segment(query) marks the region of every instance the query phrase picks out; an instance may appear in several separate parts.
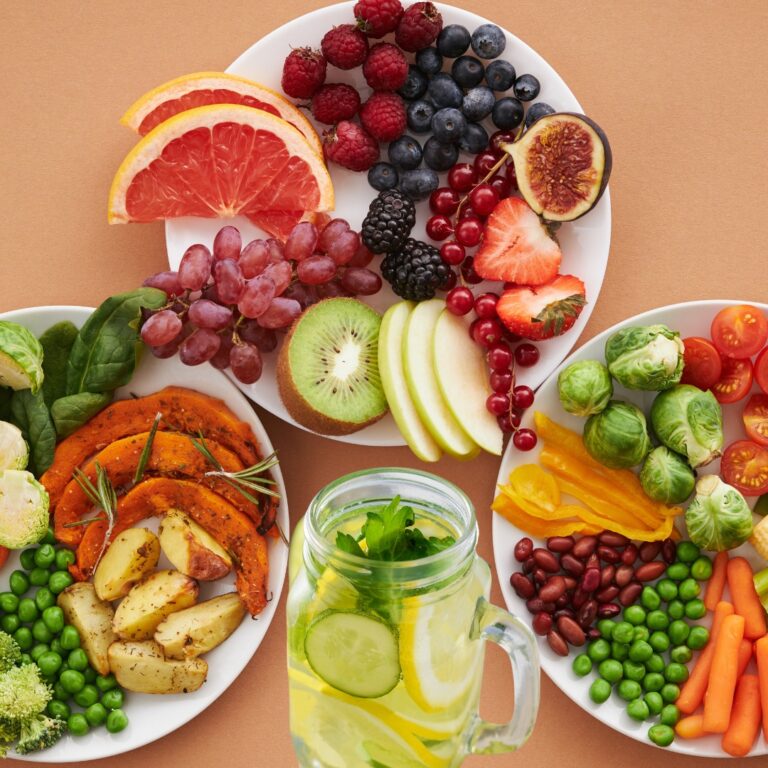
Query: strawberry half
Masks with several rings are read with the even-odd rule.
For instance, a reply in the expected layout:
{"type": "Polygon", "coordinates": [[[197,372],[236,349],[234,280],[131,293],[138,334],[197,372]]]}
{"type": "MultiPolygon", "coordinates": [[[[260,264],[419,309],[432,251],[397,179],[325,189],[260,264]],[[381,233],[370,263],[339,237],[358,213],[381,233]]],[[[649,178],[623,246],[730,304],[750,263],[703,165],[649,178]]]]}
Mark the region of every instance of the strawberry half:
{"type": "Polygon", "coordinates": [[[556,241],[552,238],[536,213],[521,198],[511,197],[501,201],[493,211],[487,221],[482,243],[474,258],[474,268],[483,278],[527,285],[541,285],[549,282],[557,275],[561,261],[561,251],[556,241]]]}
{"type": "Polygon", "coordinates": [[[496,306],[497,314],[505,326],[513,333],[530,340],[545,340],[564,333],[572,327],[586,303],[585,285],[579,278],[571,275],[559,275],[550,282],[544,285],[530,287],[526,286],[513,287],[504,291],[496,306]]]}

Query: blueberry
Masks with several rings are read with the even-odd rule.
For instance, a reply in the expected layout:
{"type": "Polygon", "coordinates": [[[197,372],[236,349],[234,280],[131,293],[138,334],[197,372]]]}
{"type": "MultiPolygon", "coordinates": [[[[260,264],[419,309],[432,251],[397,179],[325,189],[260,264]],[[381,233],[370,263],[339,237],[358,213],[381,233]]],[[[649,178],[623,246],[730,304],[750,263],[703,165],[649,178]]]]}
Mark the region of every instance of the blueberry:
{"type": "Polygon", "coordinates": [[[437,48],[431,47],[419,50],[415,58],[417,67],[426,75],[434,75],[441,71],[443,63],[442,55],[438,52],[437,48]]]}
{"type": "Polygon", "coordinates": [[[516,78],[516,72],[514,67],[508,62],[504,60],[497,60],[487,64],[485,76],[486,82],[490,88],[496,91],[504,91],[511,88],[516,78]]]}
{"type": "Polygon", "coordinates": [[[426,76],[419,68],[414,65],[410,65],[407,78],[404,84],[397,92],[405,99],[410,100],[418,99],[426,92],[428,84],[428,80],[426,76]]]}
{"type": "Polygon", "coordinates": [[[554,108],[543,102],[538,102],[529,106],[525,119],[525,124],[527,128],[540,118],[544,116],[555,112],[554,108]]]}
{"type": "Polygon", "coordinates": [[[416,133],[427,133],[431,128],[431,120],[436,111],[433,105],[425,100],[417,100],[409,104],[406,109],[407,123],[409,128],[416,133]]]}
{"type": "Polygon", "coordinates": [[[467,118],[472,121],[477,121],[481,120],[490,114],[496,101],[493,91],[489,88],[485,86],[478,86],[468,91],[464,97],[462,104],[462,111],[467,118]]]}
{"type": "Polygon", "coordinates": [[[397,186],[399,180],[396,168],[391,164],[384,162],[378,162],[368,170],[368,181],[371,187],[378,191],[382,191],[391,189],[397,186]]]}
{"type": "Polygon", "coordinates": [[[449,169],[457,162],[459,151],[455,145],[449,144],[442,144],[434,137],[430,137],[425,145],[423,157],[425,162],[428,167],[436,171],[445,171],[449,169]]]}
{"type": "Polygon", "coordinates": [[[532,101],[539,95],[540,89],[540,84],[537,78],[529,74],[522,74],[514,81],[514,93],[517,98],[522,101],[532,101]]]}
{"type": "Polygon", "coordinates": [[[468,123],[465,133],[458,143],[459,148],[464,151],[473,154],[477,154],[485,150],[488,145],[489,139],[488,133],[483,126],[477,123],[468,123]]]}
{"type": "Polygon", "coordinates": [[[432,102],[437,108],[450,107],[460,108],[463,97],[463,93],[461,89],[451,76],[445,73],[437,73],[429,82],[427,93],[432,102]]]}
{"type": "Polygon", "coordinates": [[[472,48],[477,55],[485,59],[493,59],[501,55],[505,48],[506,44],[506,38],[504,32],[497,26],[493,24],[483,24],[474,31],[471,37],[471,42],[472,48]]]}
{"type": "Polygon", "coordinates": [[[402,173],[400,185],[401,190],[410,197],[415,200],[422,200],[427,198],[439,185],[439,178],[437,174],[434,170],[420,169],[418,170],[407,170],[402,173]]]}
{"type": "Polygon", "coordinates": [[[464,88],[472,88],[481,82],[485,74],[483,65],[478,58],[470,56],[462,56],[454,61],[451,72],[454,79],[458,85],[464,88]]]}
{"type": "Polygon", "coordinates": [[[462,55],[469,47],[471,39],[469,32],[464,26],[453,24],[443,28],[438,36],[436,45],[439,52],[444,56],[450,58],[456,58],[462,55]]]}
{"type": "Polygon", "coordinates": [[[436,112],[431,121],[431,126],[434,137],[440,142],[444,144],[455,143],[462,137],[467,127],[467,121],[462,112],[454,108],[445,108],[436,112]]]}
{"type": "Polygon", "coordinates": [[[422,158],[422,148],[418,141],[414,138],[408,135],[404,135],[395,141],[390,143],[388,149],[388,156],[391,163],[395,166],[405,170],[410,170],[418,167],[422,158]]]}
{"type": "Polygon", "coordinates": [[[492,119],[495,126],[502,130],[507,130],[518,127],[523,120],[524,114],[524,108],[522,104],[518,99],[511,97],[506,97],[496,101],[492,111],[492,119]]]}

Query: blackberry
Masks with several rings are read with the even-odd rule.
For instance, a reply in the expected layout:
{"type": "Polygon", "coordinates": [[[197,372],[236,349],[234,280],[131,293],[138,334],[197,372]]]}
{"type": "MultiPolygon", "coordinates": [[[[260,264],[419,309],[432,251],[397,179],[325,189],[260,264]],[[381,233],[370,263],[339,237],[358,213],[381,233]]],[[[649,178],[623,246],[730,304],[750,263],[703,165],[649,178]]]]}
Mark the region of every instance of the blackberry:
{"type": "Polygon", "coordinates": [[[415,207],[413,201],[404,193],[396,189],[383,191],[372,201],[361,228],[361,236],[363,244],[373,253],[382,253],[395,251],[401,247],[408,237],[415,223],[415,207]]]}
{"type": "Polygon", "coordinates": [[[407,300],[422,301],[433,298],[437,289],[446,282],[449,276],[450,268],[442,259],[437,248],[409,237],[400,249],[387,255],[382,261],[380,267],[382,276],[390,283],[394,293],[407,300]]]}

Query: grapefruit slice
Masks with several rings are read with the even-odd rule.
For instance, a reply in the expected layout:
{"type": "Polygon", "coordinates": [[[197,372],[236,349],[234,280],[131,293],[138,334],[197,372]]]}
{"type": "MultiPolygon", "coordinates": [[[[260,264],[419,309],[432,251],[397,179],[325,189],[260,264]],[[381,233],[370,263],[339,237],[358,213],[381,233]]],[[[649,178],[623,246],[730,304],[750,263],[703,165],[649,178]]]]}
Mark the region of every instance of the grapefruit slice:
{"type": "Polygon", "coordinates": [[[116,174],[109,194],[108,217],[109,223],[144,222],[186,216],[227,218],[240,214],[248,215],[262,211],[324,211],[333,209],[334,195],[331,179],[323,161],[299,131],[287,122],[262,110],[240,105],[211,105],[184,111],[162,123],[141,139],[124,160],[116,174]]]}
{"type": "Polygon", "coordinates": [[[239,104],[263,110],[287,121],[303,133],[318,154],[322,154],[322,146],[315,130],[299,109],[277,92],[248,79],[222,72],[199,72],[183,76],[164,83],[143,95],[125,112],[120,122],[143,136],[163,122],[181,112],[197,107],[218,104],[239,104]]]}
{"type": "Polygon", "coordinates": [[[318,224],[318,214],[313,212],[295,211],[273,211],[260,211],[247,214],[248,218],[257,226],[272,236],[285,241],[295,225],[303,221],[307,221],[318,224]]]}

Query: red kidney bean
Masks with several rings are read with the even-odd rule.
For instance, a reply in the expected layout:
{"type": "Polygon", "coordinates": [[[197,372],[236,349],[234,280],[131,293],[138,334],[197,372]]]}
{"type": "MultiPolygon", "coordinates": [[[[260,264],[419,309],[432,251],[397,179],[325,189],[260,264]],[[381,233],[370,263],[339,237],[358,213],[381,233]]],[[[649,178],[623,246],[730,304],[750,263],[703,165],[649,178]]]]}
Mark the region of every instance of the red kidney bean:
{"type": "Polygon", "coordinates": [[[587,639],[592,640],[597,639],[602,637],[602,634],[599,629],[595,627],[592,627],[586,630],[587,639]]]}
{"type": "Polygon", "coordinates": [[[671,564],[675,561],[676,555],[676,543],[670,538],[664,540],[661,550],[663,559],[667,564],[671,564]]]}
{"type": "Polygon", "coordinates": [[[597,545],[597,537],[589,535],[591,536],[584,536],[577,540],[573,546],[572,553],[577,558],[585,559],[594,552],[597,545]]]}
{"type": "Polygon", "coordinates": [[[661,543],[657,541],[652,542],[645,542],[639,546],[639,556],[641,561],[646,563],[652,561],[657,557],[661,550],[661,543]]]}
{"type": "Polygon", "coordinates": [[[557,559],[553,553],[543,548],[536,548],[533,552],[533,557],[536,564],[541,568],[549,573],[557,573],[560,569],[557,559]]]}
{"type": "Polygon", "coordinates": [[[617,550],[609,546],[601,545],[597,548],[597,553],[601,560],[605,561],[605,562],[614,564],[621,561],[621,553],[617,550]]]}
{"type": "Polygon", "coordinates": [[[579,646],[583,645],[586,639],[584,631],[579,625],[574,618],[567,616],[562,616],[557,619],[557,629],[564,638],[571,644],[575,646],[579,646]]]}
{"type": "Polygon", "coordinates": [[[518,541],[514,548],[514,558],[520,562],[524,562],[533,552],[533,543],[531,539],[526,536],[518,541]]]}
{"type": "Polygon", "coordinates": [[[571,536],[559,536],[555,537],[549,537],[547,540],[547,548],[553,552],[560,553],[568,552],[573,548],[575,539],[571,536]]]}
{"type": "Polygon", "coordinates": [[[552,629],[553,623],[552,615],[542,612],[535,615],[532,622],[532,628],[536,634],[544,636],[552,629]]]}
{"type": "Polygon", "coordinates": [[[583,563],[571,554],[569,553],[563,555],[560,560],[562,568],[567,572],[572,574],[575,576],[580,576],[583,572],[585,567],[583,563]]]}
{"type": "Polygon", "coordinates": [[[619,533],[611,531],[604,531],[598,536],[600,543],[613,547],[620,547],[625,546],[630,543],[629,538],[619,533]]]}
{"type": "Polygon", "coordinates": [[[526,600],[535,594],[535,588],[532,582],[526,576],[519,572],[515,572],[510,577],[510,584],[518,596],[526,600]]]}
{"type": "Polygon", "coordinates": [[[622,606],[627,606],[632,604],[637,600],[641,593],[643,588],[641,584],[637,582],[631,582],[622,588],[618,597],[622,606]]]}
{"type": "Polygon", "coordinates": [[[565,583],[562,577],[557,575],[549,577],[546,582],[539,590],[538,595],[542,600],[551,602],[555,601],[563,595],[565,591],[565,583]]]}
{"type": "Polygon", "coordinates": [[[556,630],[551,630],[546,636],[548,644],[554,653],[561,656],[568,656],[569,651],[567,642],[565,640],[556,630]]]}
{"type": "Polygon", "coordinates": [[[567,594],[563,594],[555,601],[555,605],[557,609],[561,609],[567,607],[570,603],[570,599],[567,594]]]}
{"type": "Polygon", "coordinates": [[[576,588],[577,584],[576,579],[570,576],[565,576],[563,577],[566,587],[566,591],[572,590],[576,588]]]}
{"type": "Polygon", "coordinates": [[[631,542],[625,549],[622,553],[621,558],[622,563],[629,565],[635,564],[638,556],[638,549],[636,545],[631,542]]]}
{"type": "Polygon", "coordinates": [[[587,630],[595,620],[598,608],[598,604],[596,600],[590,599],[581,606],[576,615],[576,619],[583,629],[587,630]]]}
{"type": "Polygon", "coordinates": [[[645,563],[635,571],[635,577],[638,581],[643,582],[652,581],[660,577],[666,569],[666,563],[662,561],[654,561],[652,562],[645,563]]]}
{"type": "Polygon", "coordinates": [[[562,608],[555,612],[553,617],[556,622],[560,617],[565,616],[570,618],[575,619],[575,612],[570,608],[562,608]]]}
{"type": "Polygon", "coordinates": [[[571,600],[572,605],[575,609],[579,609],[589,598],[589,594],[583,590],[577,587],[571,600]]]}
{"type": "Polygon", "coordinates": [[[614,583],[621,588],[630,583],[634,577],[634,570],[631,564],[623,564],[616,569],[614,579],[614,583]]]}
{"type": "Polygon", "coordinates": [[[550,602],[545,602],[538,597],[534,597],[526,601],[526,606],[531,613],[536,614],[541,612],[554,613],[555,609],[554,603],[550,602]]]}
{"type": "Polygon", "coordinates": [[[605,566],[601,569],[601,575],[600,586],[605,587],[609,586],[613,581],[616,570],[615,566],[609,564],[605,566]]]}
{"type": "Polygon", "coordinates": [[[526,559],[523,564],[523,572],[527,574],[532,572],[536,566],[535,562],[532,556],[526,559]]]}
{"type": "Polygon", "coordinates": [[[597,553],[592,553],[586,560],[585,566],[587,569],[594,568],[598,569],[601,567],[600,560],[597,553]]]}
{"type": "Polygon", "coordinates": [[[618,587],[613,585],[610,585],[596,592],[595,597],[599,603],[607,603],[612,601],[618,596],[620,591],[618,587]]]}
{"type": "Polygon", "coordinates": [[[532,576],[535,584],[540,585],[540,586],[546,583],[548,576],[545,570],[537,567],[533,570],[532,576]]]}
{"type": "Polygon", "coordinates": [[[592,592],[598,588],[600,584],[600,569],[593,567],[589,567],[585,571],[581,578],[579,586],[581,590],[588,593],[592,592]]]}
{"type": "Polygon", "coordinates": [[[621,606],[620,606],[615,603],[604,603],[599,606],[597,613],[598,617],[603,618],[610,618],[615,616],[619,614],[621,610],[621,606]]]}

